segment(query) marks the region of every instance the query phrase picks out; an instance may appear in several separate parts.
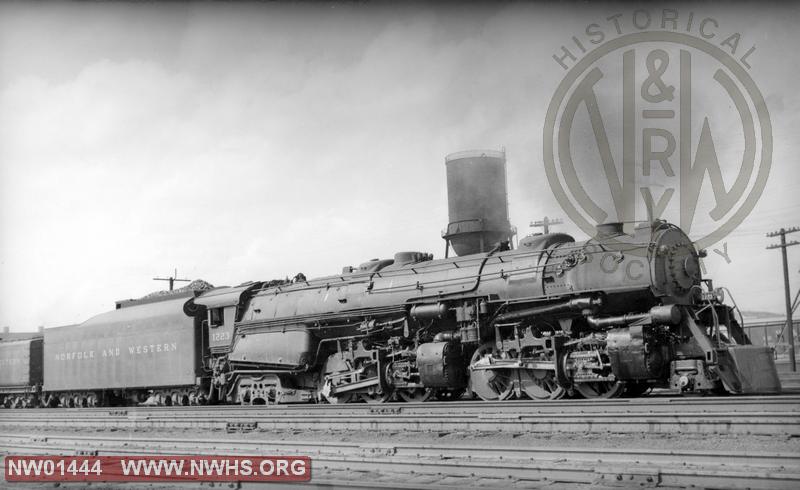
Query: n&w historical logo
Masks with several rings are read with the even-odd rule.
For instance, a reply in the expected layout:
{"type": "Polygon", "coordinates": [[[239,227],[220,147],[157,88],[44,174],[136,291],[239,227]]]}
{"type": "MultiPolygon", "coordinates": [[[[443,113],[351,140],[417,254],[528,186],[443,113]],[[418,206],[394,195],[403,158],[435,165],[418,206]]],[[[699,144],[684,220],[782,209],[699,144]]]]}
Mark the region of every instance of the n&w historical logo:
{"type": "Polygon", "coordinates": [[[716,18],[699,16],[692,12],[636,10],[630,14],[617,14],[591,24],[559,48],[553,56],[554,67],[567,73],[550,102],[544,128],[544,161],[548,181],[561,207],[583,231],[593,236],[596,224],[620,220],[629,229],[638,221],[664,218],[679,224],[704,249],[720,242],[748,216],[764,189],[770,169],[772,149],[771,128],[766,104],[750,74],[756,49],[741,33],[727,31],[716,18]]]}

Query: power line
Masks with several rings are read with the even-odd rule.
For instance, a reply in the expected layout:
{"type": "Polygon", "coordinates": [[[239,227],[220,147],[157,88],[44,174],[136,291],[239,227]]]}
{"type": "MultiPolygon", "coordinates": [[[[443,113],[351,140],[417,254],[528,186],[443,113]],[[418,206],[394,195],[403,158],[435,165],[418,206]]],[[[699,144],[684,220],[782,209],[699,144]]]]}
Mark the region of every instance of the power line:
{"type": "Polygon", "coordinates": [[[549,227],[552,225],[556,225],[561,224],[564,222],[558,218],[554,219],[550,219],[546,216],[541,220],[531,222],[529,226],[534,227],[543,227],[543,234],[550,234],[549,227]]]}
{"type": "Polygon", "coordinates": [[[788,229],[782,228],[778,231],[767,233],[766,237],[775,237],[780,236],[780,244],[773,244],[766,247],[768,250],[773,249],[780,248],[782,253],[786,315],[786,326],[784,327],[788,332],[789,354],[791,371],[796,372],[796,366],[794,340],[794,328],[792,320],[792,303],[789,279],[787,254],[786,249],[790,246],[799,245],[800,242],[795,240],[787,243],[785,235],[800,231],[800,227],[793,227],[788,229]]]}
{"type": "Polygon", "coordinates": [[[183,279],[177,278],[177,269],[175,269],[174,274],[174,275],[167,278],[153,278],[153,280],[156,280],[169,281],[169,291],[173,291],[174,283],[175,281],[190,282],[190,279],[183,279]]]}

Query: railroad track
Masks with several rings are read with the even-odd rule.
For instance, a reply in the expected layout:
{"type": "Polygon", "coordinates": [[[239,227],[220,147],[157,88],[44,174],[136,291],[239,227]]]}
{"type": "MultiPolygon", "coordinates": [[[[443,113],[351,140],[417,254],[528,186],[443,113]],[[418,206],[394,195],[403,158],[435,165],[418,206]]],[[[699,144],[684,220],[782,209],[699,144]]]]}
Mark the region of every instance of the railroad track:
{"type": "Polygon", "coordinates": [[[576,400],[547,402],[525,401],[509,401],[497,403],[466,401],[459,402],[320,405],[166,407],[132,407],[122,408],[9,410],[0,412],[0,426],[63,428],[152,429],[164,428],[240,431],[263,430],[324,430],[457,431],[530,432],[697,433],[779,435],[800,436],[800,395],[766,397],[738,397],[680,398],[657,397],[609,400],[576,400]]]}
{"type": "Polygon", "coordinates": [[[502,488],[527,488],[557,482],[573,485],[699,487],[714,488],[800,488],[800,454],[645,449],[529,447],[510,447],[445,444],[371,444],[344,442],[316,442],[247,440],[135,438],[124,435],[104,436],[44,436],[32,434],[0,434],[0,450],[6,454],[111,455],[194,455],[222,454],[229,455],[307,455],[312,459],[312,484],[401,488],[440,488],[474,486],[502,488]]]}
{"type": "Polygon", "coordinates": [[[795,391],[800,390],[800,372],[786,372],[782,373],[779,373],[780,378],[783,391],[795,391]]]}

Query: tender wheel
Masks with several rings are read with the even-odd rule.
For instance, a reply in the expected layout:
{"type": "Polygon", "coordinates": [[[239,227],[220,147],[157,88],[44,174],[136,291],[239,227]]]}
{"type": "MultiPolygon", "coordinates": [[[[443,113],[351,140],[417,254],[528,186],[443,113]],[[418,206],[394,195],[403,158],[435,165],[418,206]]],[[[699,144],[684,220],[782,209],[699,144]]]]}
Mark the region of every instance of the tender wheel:
{"type": "Polygon", "coordinates": [[[613,382],[609,381],[600,381],[596,382],[574,383],[575,390],[587,399],[608,398],[613,398],[622,394],[625,388],[625,384],[618,381],[613,382]]]}
{"type": "MultiPolygon", "coordinates": [[[[511,377],[511,370],[472,370],[470,376],[470,390],[482,399],[488,401],[504,400],[510,397],[513,393],[513,381],[511,377]]],[[[473,355],[470,364],[472,366],[478,364],[488,364],[488,360],[495,351],[495,344],[492,342],[486,342],[479,347],[473,355]]]]}
{"type": "Polygon", "coordinates": [[[558,385],[552,372],[541,370],[519,370],[520,389],[529,397],[535,400],[553,400],[562,398],[566,392],[564,388],[558,385]]]}
{"type": "Polygon", "coordinates": [[[418,388],[413,389],[403,389],[398,391],[398,394],[401,399],[407,402],[423,402],[427,400],[431,397],[433,393],[433,389],[418,388]]]}

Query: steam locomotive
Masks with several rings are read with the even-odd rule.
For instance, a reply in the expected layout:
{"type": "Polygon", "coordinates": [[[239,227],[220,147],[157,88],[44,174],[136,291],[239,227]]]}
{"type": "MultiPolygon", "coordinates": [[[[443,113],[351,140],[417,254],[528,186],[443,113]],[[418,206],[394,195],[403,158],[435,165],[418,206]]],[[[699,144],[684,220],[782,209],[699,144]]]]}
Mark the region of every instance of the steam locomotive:
{"type": "Polygon", "coordinates": [[[94,405],[120,399],[168,404],[215,403],[263,404],[320,401],[329,402],[454,399],[469,393],[486,401],[525,396],[542,401],[570,396],[597,398],[642,394],[654,387],[699,393],[763,394],[781,392],[771,348],[752,345],[737,319],[737,309],[724,304],[724,291],[701,277],[700,252],[681,229],[659,219],[627,229],[620,222],[599,225],[595,237],[581,242],[564,233],[537,234],[521,239],[513,250],[505,191],[505,154],[467,151],[447,158],[450,223],[443,235],[447,243],[445,258],[436,260],[426,252],[399,252],[391,259],[368,261],[331,276],[309,279],[299,273],[292,281],[253,282],[142,302],[118,303],[118,309],[67,330],[45,329],[43,400],[52,405],[94,405]],[[86,342],[70,343],[77,333],[86,342]]]}
{"type": "Polygon", "coordinates": [[[355,400],[385,401],[396,395],[404,400],[453,399],[467,389],[484,400],[500,400],[523,394],[536,399],[553,399],[576,393],[589,398],[643,392],[652,387],[670,387],[683,391],[746,393],[776,392],[779,388],[770,349],[751,345],[736,319],[734,310],[722,303],[722,293],[700,279],[699,255],[682,230],[664,222],[653,222],[625,235],[616,225],[605,226],[596,237],[580,243],[563,234],[540,235],[523,242],[518,250],[508,250],[500,245],[487,252],[433,261],[428,254],[409,252],[396,254],[394,259],[369,261],[340,275],[265,287],[261,282],[214,290],[187,302],[186,313],[204,315],[209,334],[209,368],[212,372],[211,399],[245,403],[295,402],[321,398],[333,403],[355,400]]]}

